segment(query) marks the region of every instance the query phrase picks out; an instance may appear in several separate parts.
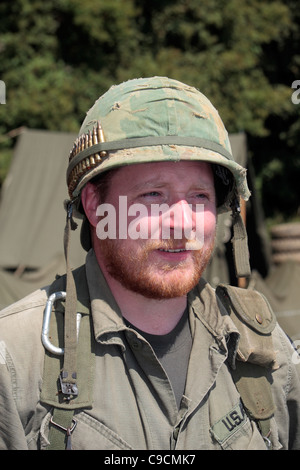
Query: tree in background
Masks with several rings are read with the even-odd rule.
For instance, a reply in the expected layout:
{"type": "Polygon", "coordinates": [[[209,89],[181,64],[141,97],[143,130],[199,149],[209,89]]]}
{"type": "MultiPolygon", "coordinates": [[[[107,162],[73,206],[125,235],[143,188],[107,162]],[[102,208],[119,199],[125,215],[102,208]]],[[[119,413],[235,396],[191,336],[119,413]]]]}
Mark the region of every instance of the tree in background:
{"type": "Polygon", "coordinates": [[[165,75],[186,82],[198,88],[211,99],[220,112],[229,132],[247,132],[249,146],[266,215],[284,220],[296,216],[299,209],[298,182],[300,174],[300,136],[299,107],[291,102],[292,82],[300,77],[299,33],[300,17],[296,1],[266,0],[151,0],[45,0],[4,0],[0,6],[0,79],[6,83],[6,105],[0,105],[0,133],[1,137],[0,178],[4,177],[13,141],[6,136],[13,130],[22,126],[63,131],[77,131],[86,111],[100,94],[112,84],[138,76],[165,75]]]}

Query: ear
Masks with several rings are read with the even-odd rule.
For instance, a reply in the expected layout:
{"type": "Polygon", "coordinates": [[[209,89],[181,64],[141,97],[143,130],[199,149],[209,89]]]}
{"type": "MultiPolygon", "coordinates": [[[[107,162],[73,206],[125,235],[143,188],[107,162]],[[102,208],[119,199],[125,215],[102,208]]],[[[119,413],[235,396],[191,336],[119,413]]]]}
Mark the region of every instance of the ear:
{"type": "Polygon", "coordinates": [[[99,193],[96,186],[89,182],[88,182],[81,192],[81,201],[87,218],[92,226],[96,227],[99,220],[97,215],[96,217],[96,210],[100,203],[99,197],[99,193]]]}

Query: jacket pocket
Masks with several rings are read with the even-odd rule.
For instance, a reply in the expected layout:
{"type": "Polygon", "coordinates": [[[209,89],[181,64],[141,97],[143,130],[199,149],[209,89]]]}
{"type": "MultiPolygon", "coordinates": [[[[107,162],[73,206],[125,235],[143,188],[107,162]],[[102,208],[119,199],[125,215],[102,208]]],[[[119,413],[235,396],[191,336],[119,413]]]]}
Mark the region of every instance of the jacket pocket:
{"type": "Polygon", "coordinates": [[[260,433],[255,423],[251,421],[247,418],[243,426],[230,436],[226,441],[222,443],[222,448],[225,450],[267,450],[267,446],[260,433]]]}
{"type": "MultiPolygon", "coordinates": [[[[76,427],[71,435],[72,447],[73,450],[132,450],[133,448],[127,443],[116,433],[107,427],[102,423],[83,412],[73,414],[76,421],[76,427]]],[[[46,449],[49,444],[48,435],[49,437],[49,426],[51,415],[51,413],[48,413],[43,420],[40,430],[39,440],[41,449],[46,449]]]]}
{"type": "Polygon", "coordinates": [[[77,425],[72,438],[72,446],[74,450],[132,450],[133,448],[116,433],[103,424],[84,412],[74,415],[77,421],[77,425]]]}

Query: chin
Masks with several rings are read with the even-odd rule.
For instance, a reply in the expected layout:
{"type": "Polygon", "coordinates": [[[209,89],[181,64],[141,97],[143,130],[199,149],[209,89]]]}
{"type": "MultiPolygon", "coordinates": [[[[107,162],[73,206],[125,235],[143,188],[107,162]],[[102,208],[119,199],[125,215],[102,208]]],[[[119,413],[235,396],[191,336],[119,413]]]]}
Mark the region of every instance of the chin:
{"type": "Polygon", "coordinates": [[[202,272],[195,270],[191,273],[176,272],[174,269],[172,272],[158,273],[153,272],[150,274],[146,272],[138,274],[140,275],[127,277],[116,275],[118,276],[113,276],[127,289],[148,298],[155,299],[170,299],[185,296],[197,285],[200,279],[202,272]]]}

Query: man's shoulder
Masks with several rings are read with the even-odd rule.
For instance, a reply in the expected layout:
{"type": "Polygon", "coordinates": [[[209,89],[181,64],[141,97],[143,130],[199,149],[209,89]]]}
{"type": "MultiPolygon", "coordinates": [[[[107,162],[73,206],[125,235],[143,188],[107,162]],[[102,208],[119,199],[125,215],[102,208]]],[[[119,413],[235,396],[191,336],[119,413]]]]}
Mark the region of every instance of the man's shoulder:
{"type": "Polygon", "coordinates": [[[35,357],[40,357],[41,345],[41,336],[44,310],[46,305],[48,294],[47,288],[41,288],[3,309],[0,313],[0,342],[2,349],[5,348],[6,354],[9,352],[10,356],[15,358],[19,364],[22,364],[22,356],[35,357]]]}
{"type": "Polygon", "coordinates": [[[0,321],[8,317],[27,311],[39,309],[45,307],[48,295],[49,288],[48,286],[37,290],[33,292],[21,299],[10,305],[6,307],[0,311],[0,321]]]}

